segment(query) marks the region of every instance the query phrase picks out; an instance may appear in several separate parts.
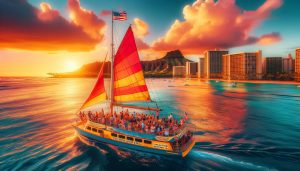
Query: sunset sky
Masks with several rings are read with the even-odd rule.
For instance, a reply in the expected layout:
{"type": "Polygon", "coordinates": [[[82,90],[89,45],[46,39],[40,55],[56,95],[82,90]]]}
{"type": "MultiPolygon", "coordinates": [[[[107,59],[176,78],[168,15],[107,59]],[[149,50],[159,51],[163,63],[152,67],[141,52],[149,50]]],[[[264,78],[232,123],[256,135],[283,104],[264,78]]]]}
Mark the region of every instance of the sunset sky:
{"type": "Polygon", "coordinates": [[[59,0],[0,0],[0,76],[45,76],[49,72],[66,72],[71,71],[87,63],[101,60],[109,52],[111,20],[107,10],[125,10],[128,15],[128,20],[124,22],[116,21],[115,42],[118,46],[128,25],[132,23],[141,58],[148,60],[160,57],[167,51],[179,49],[187,56],[195,58],[201,56],[204,51],[210,49],[228,49],[232,52],[263,50],[263,56],[286,56],[290,52],[294,58],[294,49],[300,46],[300,24],[299,20],[300,14],[300,1],[292,0],[205,0],[175,0],[171,1],[163,0],[59,0]]]}

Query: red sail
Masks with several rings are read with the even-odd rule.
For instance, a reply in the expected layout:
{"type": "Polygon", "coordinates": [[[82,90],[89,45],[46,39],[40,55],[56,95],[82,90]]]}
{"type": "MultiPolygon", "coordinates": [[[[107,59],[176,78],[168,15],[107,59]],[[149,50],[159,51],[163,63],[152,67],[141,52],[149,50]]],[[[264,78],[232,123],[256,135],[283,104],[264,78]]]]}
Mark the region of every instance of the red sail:
{"type": "Polygon", "coordinates": [[[97,81],[91,93],[81,108],[82,109],[89,107],[93,105],[98,104],[103,101],[107,99],[107,96],[104,85],[104,69],[105,61],[104,61],[100,70],[97,81]]]}
{"type": "Polygon", "coordinates": [[[134,37],[131,27],[129,27],[120,45],[114,60],[114,101],[117,102],[141,101],[150,101],[150,97],[146,83],[144,77],[142,67],[140,62],[138,53],[134,37]]]}

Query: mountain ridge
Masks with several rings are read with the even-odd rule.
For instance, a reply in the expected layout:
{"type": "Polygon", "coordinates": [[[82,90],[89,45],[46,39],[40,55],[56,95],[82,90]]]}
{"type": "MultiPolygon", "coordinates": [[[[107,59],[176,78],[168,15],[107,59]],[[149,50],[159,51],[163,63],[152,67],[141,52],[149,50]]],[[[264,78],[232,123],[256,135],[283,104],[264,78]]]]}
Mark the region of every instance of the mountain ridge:
{"type": "MultiPolygon", "coordinates": [[[[172,70],[173,66],[185,66],[185,62],[191,61],[184,57],[180,50],[173,50],[175,51],[170,51],[168,52],[161,58],[149,61],[141,61],[141,62],[145,77],[172,77],[172,70]]],[[[49,73],[47,74],[53,77],[59,78],[80,77],[97,77],[99,71],[103,63],[104,62],[96,62],[98,61],[91,63],[83,65],[82,67],[77,70],[72,72],[60,73],[49,73]]],[[[104,73],[105,77],[109,77],[110,75],[110,62],[105,62],[104,69],[104,73]]]]}

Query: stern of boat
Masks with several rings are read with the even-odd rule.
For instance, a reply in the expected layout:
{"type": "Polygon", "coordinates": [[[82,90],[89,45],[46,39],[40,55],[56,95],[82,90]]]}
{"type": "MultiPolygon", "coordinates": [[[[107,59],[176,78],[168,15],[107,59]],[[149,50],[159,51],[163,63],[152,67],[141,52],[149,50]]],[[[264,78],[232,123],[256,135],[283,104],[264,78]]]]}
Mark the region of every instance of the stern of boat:
{"type": "Polygon", "coordinates": [[[181,136],[181,138],[177,139],[178,140],[172,143],[173,152],[178,153],[176,154],[182,157],[185,157],[191,150],[194,147],[195,143],[195,139],[192,132],[188,131],[188,133],[185,131],[182,132],[186,135],[185,136],[181,136]],[[190,135],[187,135],[188,134],[190,135]]]}
{"type": "Polygon", "coordinates": [[[193,148],[195,144],[195,140],[196,139],[192,138],[190,140],[186,145],[181,154],[182,157],[185,157],[191,150],[193,148]]]}

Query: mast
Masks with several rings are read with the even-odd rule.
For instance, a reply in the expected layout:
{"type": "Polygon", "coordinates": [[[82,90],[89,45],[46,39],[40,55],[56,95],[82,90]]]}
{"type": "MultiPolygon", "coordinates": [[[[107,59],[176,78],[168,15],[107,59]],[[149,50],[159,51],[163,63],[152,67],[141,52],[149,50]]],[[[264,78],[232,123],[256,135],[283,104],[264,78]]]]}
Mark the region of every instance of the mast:
{"type": "Polygon", "coordinates": [[[113,109],[114,93],[113,95],[114,89],[114,71],[113,73],[114,69],[113,71],[114,59],[114,41],[113,43],[114,39],[113,41],[114,36],[113,27],[114,20],[113,19],[113,9],[111,13],[111,15],[112,19],[111,17],[112,22],[111,31],[112,36],[111,43],[111,88],[110,97],[111,95],[110,99],[111,97],[110,104],[110,110],[112,115],[113,113],[113,109]]]}

